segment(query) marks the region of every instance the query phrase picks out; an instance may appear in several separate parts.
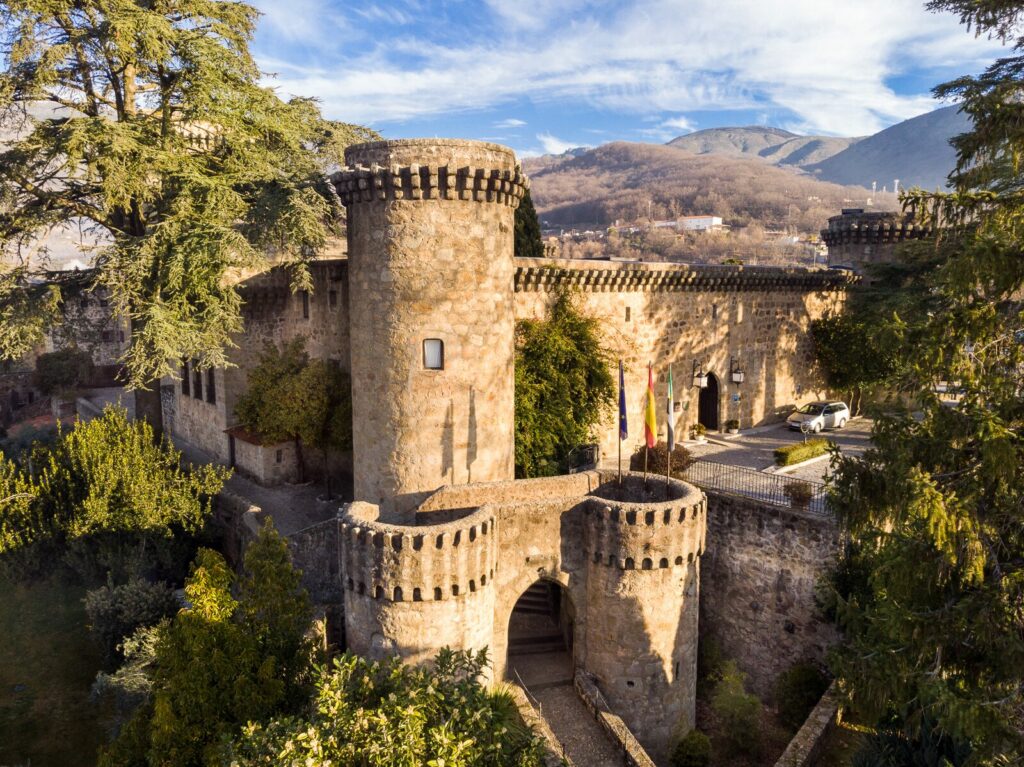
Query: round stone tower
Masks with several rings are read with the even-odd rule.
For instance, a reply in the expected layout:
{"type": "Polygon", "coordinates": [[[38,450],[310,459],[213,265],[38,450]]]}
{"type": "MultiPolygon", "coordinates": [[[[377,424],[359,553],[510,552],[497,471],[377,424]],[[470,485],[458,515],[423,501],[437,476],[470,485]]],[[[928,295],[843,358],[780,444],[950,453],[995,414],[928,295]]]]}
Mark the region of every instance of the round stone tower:
{"type": "Polygon", "coordinates": [[[348,234],[355,499],[380,505],[383,520],[401,521],[427,493],[443,485],[512,478],[514,473],[513,398],[514,321],[513,308],[514,212],[528,184],[512,150],[495,144],[458,140],[419,139],[373,142],[349,147],[345,167],[333,178],[348,213],[348,234]]]}

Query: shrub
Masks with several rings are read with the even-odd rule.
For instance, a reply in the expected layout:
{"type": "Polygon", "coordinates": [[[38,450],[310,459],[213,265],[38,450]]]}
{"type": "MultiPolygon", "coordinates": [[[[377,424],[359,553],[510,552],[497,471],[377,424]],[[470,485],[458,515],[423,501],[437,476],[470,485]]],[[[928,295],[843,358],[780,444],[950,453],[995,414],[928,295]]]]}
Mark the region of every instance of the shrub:
{"type": "Polygon", "coordinates": [[[784,492],[789,499],[792,507],[797,508],[807,508],[813,496],[813,488],[810,483],[803,481],[795,481],[786,484],[784,488],[784,492]]]}
{"type": "Polygon", "coordinates": [[[698,643],[698,673],[697,677],[698,693],[701,697],[706,697],[721,679],[726,660],[719,644],[715,639],[709,636],[701,637],[698,643]]]}
{"type": "Polygon", "coordinates": [[[731,751],[757,755],[761,750],[761,725],[762,705],[758,698],[744,690],[745,675],[737,669],[734,661],[727,661],[723,666],[721,679],[715,689],[712,701],[712,707],[721,724],[725,742],[731,751]]]}
{"type": "Polygon", "coordinates": [[[702,423],[696,423],[690,428],[691,438],[700,437],[706,435],[707,429],[702,423]]]}
{"type": "Polygon", "coordinates": [[[709,737],[694,728],[677,744],[670,757],[670,763],[672,767],[706,767],[710,764],[711,746],[709,737]]]}
{"type": "Polygon", "coordinates": [[[780,447],[774,450],[775,463],[780,466],[792,465],[828,453],[834,443],[824,438],[816,438],[802,442],[780,447]]]}
{"type": "Polygon", "coordinates": [[[796,664],[778,676],[775,687],[775,700],[781,720],[793,730],[799,729],[828,687],[828,681],[825,675],[816,665],[804,662],[796,664]]]}
{"type": "Polygon", "coordinates": [[[725,427],[728,431],[728,429],[740,429],[740,423],[738,419],[730,419],[725,422],[725,427]]]}
{"type": "Polygon", "coordinates": [[[93,361],[91,355],[86,351],[72,347],[38,355],[33,376],[35,386],[46,396],[75,389],[83,385],[90,379],[93,369],[93,361]]]}
{"type": "Polygon", "coordinates": [[[174,615],[180,607],[172,589],[166,583],[150,583],[140,579],[135,579],[119,586],[108,585],[89,591],[84,600],[89,629],[102,648],[108,664],[120,658],[119,645],[138,629],[155,625],[162,619],[174,615]]]}
{"type": "MultiPolygon", "coordinates": [[[[647,450],[647,469],[649,473],[664,475],[668,467],[668,451],[666,443],[658,443],[655,447],[647,450]]],[[[672,452],[672,477],[682,478],[685,471],[693,462],[693,458],[689,451],[683,447],[677,445],[672,452]]],[[[642,471],[644,467],[644,459],[645,449],[642,445],[633,454],[630,459],[630,469],[637,471],[642,471]]]]}

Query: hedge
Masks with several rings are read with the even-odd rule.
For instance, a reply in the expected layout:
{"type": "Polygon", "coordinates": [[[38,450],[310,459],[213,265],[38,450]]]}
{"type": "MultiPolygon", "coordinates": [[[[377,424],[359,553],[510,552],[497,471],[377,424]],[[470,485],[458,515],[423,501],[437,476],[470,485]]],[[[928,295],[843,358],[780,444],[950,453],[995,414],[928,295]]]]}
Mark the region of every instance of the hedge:
{"type": "Polygon", "coordinates": [[[775,463],[780,466],[792,465],[827,453],[833,445],[832,441],[822,438],[814,438],[800,443],[796,443],[775,449],[774,453],[775,463]]]}

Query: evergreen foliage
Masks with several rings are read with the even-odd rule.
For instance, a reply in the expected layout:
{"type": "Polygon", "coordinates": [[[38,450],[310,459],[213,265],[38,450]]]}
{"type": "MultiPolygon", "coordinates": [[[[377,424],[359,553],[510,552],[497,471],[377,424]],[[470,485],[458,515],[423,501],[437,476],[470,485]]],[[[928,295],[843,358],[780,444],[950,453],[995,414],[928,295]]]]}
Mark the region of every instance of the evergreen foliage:
{"type": "Polygon", "coordinates": [[[227,365],[224,351],[241,327],[239,294],[229,278],[233,269],[263,267],[269,254],[292,267],[293,285],[309,288],[308,262],[334,232],[342,209],[323,172],[336,164],[342,145],[372,133],[356,126],[324,121],[311,99],[281,100],[260,82],[261,75],[248,49],[259,13],[250,4],[225,0],[173,0],[161,3],[38,0],[5,2],[0,20],[0,117],[21,128],[22,136],[0,151],[0,265],[0,354],[14,359],[37,343],[47,322],[53,320],[59,295],[48,289],[42,301],[33,301],[26,291],[33,271],[19,257],[22,248],[53,226],[69,223],[90,227],[105,243],[97,255],[98,281],[110,290],[115,314],[131,321],[132,341],[124,360],[131,385],[149,392],[145,416],[159,420],[158,393],[148,386],[163,375],[176,375],[171,363],[182,358],[197,359],[201,367],[227,365]],[[61,108],[46,119],[27,120],[27,108],[38,101],[61,108]]]}
{"type": "Polygon", "coordinates": [[[74,390],[89,381],[94,366],[92,356],[87,351],[71,347],[69,348],[41,354],[36,359],[33,383],[43,394],[48,395],[74,390]]]}
{"type": "MultiPolygon", "coordinates": [[[[307,596],[299,585],[300,574],[291,567],[286,543],[268,521],[245,553],[243,571],[234,594],[235,577],[221,555],[208,549],[200,550],[186,584],[186,597],[190,605],[160,630],[151,659],[140,653],[150,683],[146,700],[112,746],[101,755],[100,765],[138,765],[180,767],[219,764],[224,740],[232,737],[248,722],[264,722],[277,715],[292,712],[307,698],[313,659],[312,645],[306,635],[313,618],[307,596]]],[[[145,685],[134,679],[135,688],[145,690],[145,685]]]]}
{"type": "Polygon", "coordinates": [[[827,453],[834,448],[834,443],[824,438],[814,438],[801,442],[792,444],[777,448],[773,452],[774,460],[777,465],[782,466],[792,465],[827,453]]]}
{"type": "Polygon", "coordinates": [[[24,470],[7,461],[0,461],[0,554],[21,562],[27,568],[44,564],[49,556],[58,555],[89,579],[112,570],[117,581],[149,570],[159,548],[168,545],[176,533],[197,534],[210,514],[210,497],[218,492],[229,472],[221,467],[203,466],[186,471],[181,465],[181,454],[166,441],[156,442],[151,428],[146,422],[128,421],[125,410],[108,407],[100,418],[75,424],[71,430],[61,433],[52,448],[38,448],[24,470]]]}
{"type": "Polygon", "coordinates": [[[708,767],[711,759],[711,743],[709,738],[699,730],[693,729],[683,738],[679,742],[673,750],[670,759],[670,767],[708,767]]]}
{"type": "Polygon", "coordinates": [[[124,584],[116,586],[110,583],[88,592],[84,601],[90,632],[102,648],[108,665],[121,658],[120,649],[124,641],[140,629],[153,626],[177,612],[179,605],[172,588],[163,582],[151,583],[141,579],[134,579],[124,584]]]}
{"type": "Polygon", "coordinates": [[[847,527],[852,545],[842,578],[829,603],[848,639],[830,660],[857,713],[876,723],[895,719],[906,746],[919,765],[926,738],[949,739],[955,752],[970,747],[969,765],[1010,764],[1024,759],[1024,441],[1024,400],[1020,394],[1024,362],[1024,209],[1020,162],[1024,154],[1024,106],[1019,97],[1024,84],[1024,2],[935,0],[928,7],[956,12],[978,32],[1015,42],[1014,55],[999,60],[979,76],[962,78],[937,88],[937,96],[958,98],[973,121],[972,130],[954,140],[959,159],[952,194],[910,193],[905,202],[920,218],[938,226],[938,237],[907,252],[918,283],[894,299],[891,313],[877,318],[869,329],[900,362],[892,386],[916,403],[918,413],[893,412],[875,421],[872,446],[859,461],[841,456],[835,468],[831,503],[847,527]],[[956,403],[942,402],[937,391],[941,385],[960,391],[956,403]]]}
{"type": "Polygon", "coordinates": [[[407,765],[442,765],[449,767],[535,767],[542,765],[540,739],[522,724],[511,696],[501,690],[490,690],[479,681],[486,664],[486,654],[441,650],[431,668],[406,666],[396,657],[374,662],[348,654],[335,659],[331,668],[321,668],[311,709],[306,716],[280,718],[268,724],[248,724],[233,746],[228,761],[238,767],[277,764],[375,765],[379,767],[403,767],[407,765]]]}
{"type": "Polygon", "coordinates": [[[518,258],[542,258],[545,252],[538,217],[529,190],[527,190],[515,212],[514,223],[514,255],[518,258]]]}
{"type": "Polygon", "coordinates": [[[716,685],[712,699],[712,707],[722,726],[726,744],[734,752],[755,755],[759,754],[762,746],[762,732],[761,719],[763,708],[761,703],[756,696],[746,692],[744,688],[745,674],[739,671],[734,661],[729,660],[723,664],[720,681],[716,685]]]}
{"type": "Polygon", "coordinates": [[[610,368],[611,354],[603,345],[598,320],[583,314],[574,304],[569,293],[560,293],[543,320],[520,320],[516,328],[515,386],[515,454],[516,476],[521,478],[554,475],[564,470],[571,451],[591,439],[594,429],[614,405],[616,390],[610,368]]]}
{"type": "Polygon", "coordinates": [[[235,412],[242,425],[272,442],[292,440],[296,443],[300,474],[304,472],[301,446],[306,445],[322,451],[328,483],[330,475],[327,459],[331,453],[352,449],[352,413],[351,382],[349,376],[332,361],[309,358],[304,349],[304,339],[298,338],[286,344],[282,350],[271,344],[265,349],[258,364],[249,374],[247,391],[237,402],[235,412]]]}
{"type": "Polygon", "coordinates": [[[780,718],[784,724],[796,731],[801,727],[828,687],[828,679],[816,665],[802,661],[792,666],[780,675],[776,681],[774,695],[780,718]]]}

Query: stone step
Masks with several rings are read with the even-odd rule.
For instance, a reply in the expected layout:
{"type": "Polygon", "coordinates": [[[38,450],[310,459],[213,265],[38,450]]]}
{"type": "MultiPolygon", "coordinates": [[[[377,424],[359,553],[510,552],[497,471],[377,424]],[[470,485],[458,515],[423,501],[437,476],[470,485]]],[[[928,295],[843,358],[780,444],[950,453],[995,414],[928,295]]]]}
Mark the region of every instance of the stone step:
{"type": "Polygon", "coordinates": [[[554,652],[565,651],[564,639],[561,634],[547,634],[521,637],[510,637],[508,651],[510,655],[519,655],[554,652]]]}

